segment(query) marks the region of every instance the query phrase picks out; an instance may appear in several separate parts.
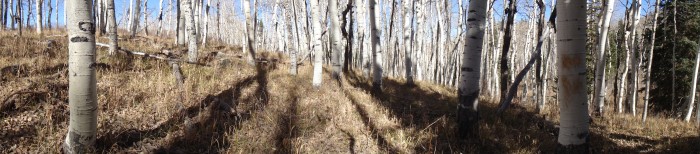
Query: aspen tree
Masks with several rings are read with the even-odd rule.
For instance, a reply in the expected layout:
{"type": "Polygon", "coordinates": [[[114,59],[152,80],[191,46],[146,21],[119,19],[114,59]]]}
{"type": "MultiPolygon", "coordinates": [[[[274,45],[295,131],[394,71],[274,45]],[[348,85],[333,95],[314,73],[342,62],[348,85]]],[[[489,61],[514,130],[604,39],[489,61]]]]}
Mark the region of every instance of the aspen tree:
{"type": "Polygon", "coordinates": [[[380,9],[375,9],[379,7],[379,6],[376,0],[369,0],[369,14],[371,33],[370,35],[371,37],[370,41],[373,60],[372,63],[373,69],[372,76],[372,85],[374,90],[381,90],[383,70],[382,65],[383,58],[382,57],[383,55],[379,40],[380,40],[380,36],[377,24],[381,19],[380,9]],[[380,16],[377,16],[378,13],[380,16]]]}
{"type": "Polygon", "coordinates": [[[206,46],[208,36],[209,26],[209,18],[210,14],[209,13],[209,9],[211,4],[211,0],[207,0],[207,3],[205,7],[204,8],[204,29],[202,33],[203,34],[202,41],[202,48],[205,48],[206,46]]]}
{"type": "MultiPolygon", "coordinates": [[[[245,34],[247,39],[245,44],[244,52],[246,56],[246,60],[248,64],[254,66],[256,65],[255,60],[255,51],[254,47],[255,33],[255,19],[251,16],[255,16],[256,15],[251,15],[251,11],[250,8],[255,9],[255,2],[251,5],[250,0],[243,0],[243,6],[246,19],[245,26],[246,24],[245,30],[245,34]]],[[[254,10],[252,11],[255,12],[254,10]]]]}
{"type": "Polygon", "coordinates": [[[693,71],[692,81],[691,88],[688,95],[687,107],[687,111],[685,115],[684,122],[689,122],[692,116],[692,112],[695,105],[695,96],[697,91],[696,91],[698,76],[698,69],[700,69],[700,48],[696,54],[696,58],[695,65],[693,71]]]}
{"type": "Polygon", "coordinates": [[[597,57],[595,73],[595,89],[594,104],[597,104],[597,112],[602,116],[603,114],[605,98],[605,83],[606,77],[605,73],[607,61],[606,52],[607,36],[610,22],[613,12],[615,1],[613,0],[606,0],[604,8],[602,23],[601,31],[599,37],[598,47],[599,51],[597,57]]]}
{"type": "Polygon", "coordinates": [[[132,0],[132,4],[129,4],[133,7],[131,7],[129,27],[130,37],[132,38],[136,36],[136,34],[137,28],[139,24],[140,13],[141,7],[140,9],[141,4],[141,0],[132,0]]]}
{"type": "Polygon", "coordinates": [[[314,63],[312,85],[316,88],[320,88],[322,81],[322,75],[323,53],[323,48],[321,45],[321,22],[321,18],[319,14],[320,11],[317,0],[309,0],[311,8],[311,12],[312,18],[311,20],[313,32],[312,37],[313,37],[312,44],[312,49],[314,53],[314,63]]]}
{"type": "Polygon", "coordinates": [[[159,20],[158,24],[158,28],[155,35],[160,36],[162,30],[163,18],[163,0],[160,0],[159,3],[159,10],[157,18],[158,22],[159,20]]]}
{"type": "Polygon", "coordinates": [[[43,25],[43,16],[42,18],[43,12],[43,0],[36,0],[36,11],[37,9],[36,18],[36,23],[35,28],[36,26],[36,31],[39,35],[43,35],[42,31],[43,25]]]}
{"type": "Polygon", "coordinates": [[[357,14],[358,32],[359,32],[358,37],[360,39],[360,43],[357,43],[361,46],[359,50],[362,54],[361,59],[361,66],[363,74],[363,76],[368,77],[370,73],[371,69],[371,58],[368,50],[364,50],[368,47],[367,43],[369,43],[365,40],[366,36],[366,28],[365,30],[366,22],[367,8],[367,4],[365,0],[356,0],[358,5],[358,16],[357,14]]]}
{"type": "Polygon", "coordinates": [[[71,0],[66,2],[68,7],[66,11],[68,20],[66,23],[68,28],[69,40],[68,44],[69,54],[68,65],[69,63],[69,85],[68,92],[70,112],[68,130],[63,147],[65,153],[86,153],[93,148],[96,139],[98,110],[97,101],[95,64],[96,60],[95,45],[95,27],[92,14],[92,0],[71,0]]]}
{"type": "MultiPolygon", "coordinates": [[[[300,51],[301,49],[300,44],[299,46],[301,40],[301,36],[299,28],[300,28],[298,22],[289,22],[294,24],[295,32],[296,34],[295,49],[296,50],[292,51],[290,58],[291,59],[290,66],[290,74],[295,75],[297,74],[297,55],[300,51]]],[[[293,18],[295,21],[298,20],[296,7],[296,1],[290,1],[291,4],[292,2],[292,9],[294,18],[293,18]]]]}
{"type": "MultiPolygon", "coordinates": [[[[650,94],[650,86],[651,74],[653,58],[655,45],[656,32],[658,21],[659,8],[660,0],[655,0],[655,5],[653,21],[651,36],[651,41],[648,61],[647,68],[645,86],[646,84],[645,93],[644,105],[643,114],[643,121],[646,121],[648,105],[650,94]]],[[[700,122],[700,118],[698,121],[700,122]]]]}
{"type": "Polygon", "coordinates": [[[331,25],[330,29],[331,31],[332,53],[331,57],[332,65],[332,77],[337,80],[339,80],[342,74],[342,63],[340,62],[342,57],[343,49],[342,49],[340,29],[341,28],[339,19],[338,14],[337,0],[328,0],[328,9],[330,16],[330,21],[331,25]]]}
{"type": "Polygon", "coordinates": [[[556,19],[557,31],[556,35],[557,39],[558,65],[558,74],[559,78],[558,83],[558,97],[560,112],[560,127],[558,138],[558,143],[564,147],[562,153],[576,152],[577,153],[588,153],[589,120],[588,111],[586,72],[586,35],[586,0],[561,0],[557,2],[557,15],[556,19]]]}
{"type": "Polygon", "coordinates": [[[185,44],[186,33],[185,28],[185,18],[184,9],[183,5],[185,0],[176,0],[176,4],[177,8],[176,10],[177,22],[176,32],[177,30],[176,40],[176,44],[179,46],[184,46],[185,44]]]}
{"type": "Polygon", "coordinates": [[[186,29],[188,33],[189,38],[188,47],[188,61],[191,62],[196,62],[197,60],[197,51],[198,53],[197,41],[196,37],[197,33],[195,25],[194,14],[194,9],[192,4],[192,2],[196,0],[184,0],[184,13],[186,17],[186,29]]]}
{"type": "Polygon", "coordinates": [[[638,67],[633,67],[638,65],[638,60],[637,56],[638,48],[638,44],[637,35],[641,36],[637,31],[637,26],[640,20],[640,16],[641,0],[633,0],[634,14],[634,19],[632,23],[631,29],[632,33],[631,34],[631,38],[632,46],[630,46],[630,57],[631,61],[630,65],[632,65],[631,70],[631,86],[629,91],[631,95],[630,98],[630,106],[632,115],[636,117],[636,106],[638,90],[638,72],[637,74],[638,67]]]}
{"type": "MultiPolygon", "coordinates": [[[[411,85],[414,84],[414,80],[412,72],[412,68],[413,62],[411,44],[412,46],[411,38],[413,30],[412,25],[411,11],[410,11],[412,7],[411,4],[416,2],[408,0],[407,0],[402,0],[403,6],[404,15],[403,36],[404,48],[403,46],[405,69],[405,75],[407,84],[411,85]]],[[[461,0],[459,0],[460,2],[461,3],[461,0]]]]}
{"type": "Polygon", "coordinates": [[[472,133],[477,133],[478,129],[478,102],[480,87],[480,76],[481,58],[482,54],[484,33],[486,18],[487,2],[482,0],[472,0],[469,4],[467,26],[468,26],[467,37],[464,49],[462,53],[462,63],[460,69],[459,86],[458,90],[459,98],[458,112],[459,132],[464,135],[472,133]]]}
{"type": "Polygon", "coordinates": [[[109,55],[114,55],[117,51],[119,47],[118,46],[118,40],[117,25],[115,11],[115,7],[114,0],[106,0],[107,16],[108,23],[108,27],[107,31],[110,39],[109,55]]]}

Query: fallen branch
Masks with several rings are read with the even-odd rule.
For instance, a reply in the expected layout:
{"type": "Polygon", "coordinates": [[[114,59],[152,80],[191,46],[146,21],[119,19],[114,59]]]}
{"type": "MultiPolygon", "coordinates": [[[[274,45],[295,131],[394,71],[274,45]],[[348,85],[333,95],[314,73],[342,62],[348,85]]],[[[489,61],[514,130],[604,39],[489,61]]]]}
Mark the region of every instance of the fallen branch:
{"type": "MultiPolygon", "coordinates": [[[[208,65],[203,63],[186,61],[184,60],[166,57],[149,54],[144,52],[125,50],[127,49],[118,48],[118,50],[127,54],[143,56],[144,57],[151,58],[168,61],[177,62],[183,62],[189,64],[197,65],[202,66],[210,66],[208,65]]],[[[94,43],[98,46],[103,47],[109,47],[109,45],[102,43],[96,43],[98,42],[94,43]]],[[[165,52],[169,52],[171,51],[165,50],[165,52]]]]}

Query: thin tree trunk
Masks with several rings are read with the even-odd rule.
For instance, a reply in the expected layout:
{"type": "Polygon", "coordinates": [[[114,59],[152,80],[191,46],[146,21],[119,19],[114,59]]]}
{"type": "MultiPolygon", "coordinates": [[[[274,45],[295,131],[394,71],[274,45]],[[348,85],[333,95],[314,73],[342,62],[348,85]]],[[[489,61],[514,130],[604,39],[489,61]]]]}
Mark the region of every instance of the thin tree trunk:
{"type": "Polygon", "coordinates": [[[381,19],[381,16],[377,16],[377,14],[380,14],[381,9],[375,9],[380,7],[376,1],[377,0],[369,0],[369,17],[371,29],[371,38],[370,40],[372,45],[371,49],[373,56],[372,67],[373,65],[373,82],[372,80],[373,89],[381,91],[383,70],[382,66],[383,57],[382,50],[380,44],[380,36],[377,24],[381,19]]]}
{"type": "Polygon", "coordinates": [[[603,116],[604,110],[605,96],[606,96],[605,92],[606,68],[607,60],[606,51],[607,37],[609,26],[613,11],[615,2],[614,0],[608,0],[604,7],[605,9],[602,21],[602,25],[600,33],[599,38],[598,46],[599,50],[597,57],[595,75],[595,89],[594,104],[597,104],[597,113],[601,116],[603,116]]]}
{"type": "Polygon", "coordinates": [[[695,65],[692,78],[692,82],[690,91],[688,95],[687,110],[684,120],[685,122],[689,122],[692,116],[692,112],[695,104],[695,99],[696,91],[698,76],[698,69],[700,69],[700,50],[698,50],[698,52],[696,54],[696,58],[695,65]]]}
{"type": "Polygon", "coordinates": [[[312,21],[311,19],[313,32],[312,49],[314,53],[314,63],[312,85],[316,88],[320,88],[322,81],[322,77],[323,53],[323,49],[321,39],[321,18],[319,14],[320,10],[318,5],[318,1],[314,0],[309,1],[311,8],[312,21]]]}
{"type": "MultiPolygon", "coordinates": [[[[52,29],[52,24],[51,19],[53,10],[52,1],[54,0],[48,0],[47,4],[48,8],[47,17],[47,24],[46,24],[48,29],[52,29]]],[[[58,3],[57,1],[56,3],[58,3]]]]}
{"type": "Polygon", "coordinates": [[[211,0],[207,0],[207,3],[205,7],[204,8],[204,29],[202,33],[203,33],[202,42],[202,48],[206,48],[207,41],[208,37],[209,25],[209,11],[211,3],[211,0]]]}
{"type": "MultiPolygon", "coordinates": [[[[244,52],[246,55],[246,60],[248,64],[254,66],[256,65],[255,60],[255,51],[254,47],[255,33],[254,27],[255,23],[253,22],[257,21],[254,18],[255,15],[251,15],[251,10],[249,9],[255,9],[255,3],[253,3],[251,7],[250,0],[245,0],[241,1],[243,2],[244,11],[246,19],[246,25],[245,32],[247,39],[245,48],[244,52]]],[[[252,11],[255,12],[255,10],[252,11]]]]}
{"type": "MultiPolygon", "coordinates": [[[[144,25],[143,30],[145,31],[145,35],[147,36],[149,35],[148,26],[149,26],[148,19],[149,14],[148,11],[148,0],[144,0],[143,6],[144,10],[143,14],[144,18],[144,25]]],[[[140,15],[142,13],[139,13],[139,17],[140,15]]]]}
{"type": "MultiPolygon", "coordinates": [[[[414,1],[402,0],[403,5],[404,21],[403,29],[404,33],[403,37],[404,47],[404,56],[405,70],[406,82],[409,86],[410,85],[414,84],[414,81],[412,73],[412,66],[413,64],[412,53],[411,44],[412,46],[411,38],[413,30],[412,26],[413,20],[411,17],[411,11],[408,11],[412,8],[411,4],[416,2],[414,1]]],[[[462,14],[460,14],[461,18],[462,14]]],[[[460,7],[461,9],[461,4],[460,7]]]]}
{"type": "Polygon", "coordinates": [[[330,24],[331,33],[332,53],[331,57],[332,67],[332,77],[337,80],[341,79],[342,73],[342,65],[341,60],[343,52],[341,41],[341,30],[340,21],[338,15],[338,11],[337,0],[328,0],[328,9],[330,17],[330,21],[331,25],[330,24]]]}
{"type": "Polygon", "coordinates": [[[160,0],[159,3],[159,10],[157,18],[158,22],[158,30],[156,31],[156,35],[159,36],[161,35],[162,28],[163,22],[163,0],[160,0]]]}
{"type": "MultiPolygon", "coordinates": [[[[295,46],[295,50],[293,51],[292,52],[290,58],[291,59],[290,66],[290,74],[295,75],[297,74],[297,55],[301,49],[300,45],[299,45],[301,41],[301,34],[299,29],[299,25],[298,22],[289,22],[294,24],[296,36],[295,46]]],[[[288,1],[293,4],[292,5],[294,20],[295,21],[299,20],[298,19],[297,14],[297,10],[296,1],[288,1]]]]}
{"type": "Polygon", "coordinates": [[[651,85],[650,85],[652,66],[654,52],[655,44],[656,31],[658,19],[658,14],[660,2],[660,0],[655,0],[655,5],[653,22],[651,36],[651,41],[649,55],[647,67],[645,87],[645,95],[644,104],[643,117],[643,121],[646,121],[648,106],[648,104],[650,96],[650,91],[651,85]]]}
{"type": "Polygon", "coordinates": [[[117,51],[119,47],[118,46],[118,40],[117,25],[116,20],[115,7],[114,0],[105,0],[107,1],[106,5],[107,11],[108,28],[107,30],[109,37],[110,40],[109,55],[114,55],[117,51]]]}
{"type": "Polygon", "coordinates": [[[132,38],[136,36],[137,28],[139,24],[140,12],[141,8],[141,0],[134,0],[134,3],[130,14],[131,14],[130,31],[130,37],[132,38]]]}
{"type": "MultiPolygon", "coordinates": [[[[631,33],[631,38],[632,46],[630,47],[631,51],[630,60],[631,58],[631,65],[636,66],[638,63],[638,59],[636,55],[638,51],[637,34],[638,36],[637,29],[637,25],[639,22],[640,16],[641,0],[637,0],[633,2],[634,12],[634,19],[631,27],[632,35],[631,33]]],[[[638,84],[638,72],[637,74],[638,67],[631,67],[631,89],[628,91],[631,93],[630,104],[631,111],[633,116],[636,116],[636,108],[638,84]]]]}
{"type": "Polygon", "coordinates": [[[35,27],[36,25],[36,31],[39,35],[43,35],[42,29],[43,27],[43,16],[42,18],[43,12],[43,0],[37,0],[36,5],[37,12],[36,16],[36,22],[35,27]]]}
{"type": "Polygon", "coordinates": [[[562,147],[560,153],[588,153],[589,127],[588,104],[586,93],[586,56],[586,31],[587,27],[586,22],[586,1],[580,0],[575,1],[557,1],[557,14],[556,25],[561,25],[557,27],[557,52],[559,53],[558,64],[558,74],[559,78],[558,83],[559,88],[558,93],[560,112],[560,127],[558,138],[558,142],[562,147]]]}
{"type": "Polygon", "coordinates": [[[93,148],[97,135],[97,122],[98,118],[96,84],[96,74],[95,67],[91,66],[96,63],[95,42],[95,36],[93,30],[82,28],[88,26],[94,26],[92,6],[92,0],[72,0],[67,2],[69,7],[66,11],[68,20],[67,22],[69,37],[68,45],[69,53],[69,73],[69,82],[68,95],[70,112],[68,130],[63,147],[65,153],[87,153],[89,149],[93,148]]]}
{"type": "Polygon", "coordinates": [[[369,45],[367,45],[367,41],[365,41],[366,35],[366,28],[365,30],[366,23],[365,21],[367,20],[365,16],[367,15],[367,5],[366,1],[362,0],[357,0],[358,6],[358,14],[357,18],[358,22],[358,27],[359,37],[361,40],[360,47],[361,45],[360,51],[362,54],[361,65],[363,73],[363,76],[368,77],[369,77],[371,69],[371,60],[370,56],[369,51],[364,49],[369,45]]]}
{"type": "Polygon", "coordinates": [[[501,96],[500,100],[504,100],[506,96],[506,93],[509,81],[510,75],[508,63],[508,53],[510,48],[510,44],[512,36],[512,26],[514,22],[515,11],[516,9],[515,0],[509,0],[508,7],[504,10],[507,15],[507,20],[504,26],[504,40],[502,48],[503,48],[501,56],[500,64],[501,68],[500,67],[501,77],[501,96]]]}
{"type": "Polygon", "coordinates": [[[177,32],[177,37],[176,42],[178,46],[183,46],[185,45],[186,31],[185,24],[186,26],[184,10],[182,9],[185,9],[183,5],[185,0],[176,0],[177,4],[177,28],[176,26],[177,32]]]}
{"type": "Polygon", "coordinates": [[[188,32],[189,36],[188,51],[188,61],[191,62],[197,62],[197,57],[198,51],[196,35],[197,35],[196,27],[195,27],[194,10],[192,3],[192,2],[196,0],[184,0],[184,4],[183,6],[185,10],[186,22],[186,28],[188,32]]]}
{"type": "Polygon", "coordinates": [[[469,27],[467,33],[468,38],[466,40],[465,47],[462,54],[461,74],[459,78],[459,101],[458,112],[459,132],[464,137],[469,134],[474,134],[475,136],[478,132],[478,110],[480,87],[479,88],[480,78],[480,69],[484,34],[484,30],[486,19],[487,2],[482,0],[473,0],[475,1],[470,1],[468,15],[467,26],[469,27]]]}

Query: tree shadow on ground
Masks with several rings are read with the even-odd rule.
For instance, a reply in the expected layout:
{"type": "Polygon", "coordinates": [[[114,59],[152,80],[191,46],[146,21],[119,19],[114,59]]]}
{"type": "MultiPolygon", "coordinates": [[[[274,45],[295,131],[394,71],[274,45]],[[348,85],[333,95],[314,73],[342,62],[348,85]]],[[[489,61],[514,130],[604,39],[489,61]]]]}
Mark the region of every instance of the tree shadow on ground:
{"type": "Polygon", "coordinates": [[[116,132],[110,132],[97,138],[97,150],[103,153],[115,149],[130,148],[147,139],[163,138],[175,131],[180,132],[178,134],[182,134],[171,139],[159,147],[151,147],[151,149],[141,149],[161,153],[222,153],[221,149],[229,148],[229,144],[224,134],[232,128],[237,128],[241,122],[248,120],[252,112],[263,110],[269,102],[269,93],[267,89],[268,78],[268,72],[276,68],[276,64],[259,64],[256,68],[257,74],[243,79],[235,83],[228,89],[224,90],[217,94],[211,94],[207,96],[200,102],[177,112],[167,120],[156,125],[156,127],[145,129],[132,129],[116,132]],[[254,83],[259,83],[253,94],[249,97],[241,97],[243,89],[252,85],[254,83]],[[251,106],[242,110],[238,110],[240,105],[251,106]]]}
{"type": "MultiPolygon", "coordinates": [[[[557,148],[558,125],[553,122],[547,120],[540,115],[516,104],[512,106],[502,114],[496,114],[497,104],[480,99],[479,110],[479,128],[476,136],[471,136],[465,139],[459,138],[457,134],[456,115],[457,100],[456,96],[450,96],[439,93],[429,87],[413,86],[391,79],[384,79],[381,91],[373,90],[369,81],[354,73],[346,73],[348,83],[353,86],[370,92],[373,98],[377,100],[378,104],[390,111],[391,117],[396,117],[403,128],[412,128],[416,130],[426,130],[434,134],[412,150],[421,153],[453,153],[457,152],[474,153],[514,153],[528,151],[532,152],[545,153],[555,152],[557,148]]],[[[635,153],[635,149],[617,147],[614,141],[592,131],[591,138],[593,152],[605,147],[613,147],[614,151],[625,153],[635,153]]],[[[359,112],[367,112],[358,107],[359,112]]]]}

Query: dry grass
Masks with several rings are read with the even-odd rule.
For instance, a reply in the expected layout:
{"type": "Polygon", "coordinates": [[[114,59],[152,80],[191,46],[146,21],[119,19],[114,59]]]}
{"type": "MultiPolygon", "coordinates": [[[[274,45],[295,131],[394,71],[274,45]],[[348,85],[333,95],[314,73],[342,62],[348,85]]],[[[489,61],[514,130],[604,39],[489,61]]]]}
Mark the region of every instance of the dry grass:
{"type": "MultiPolygon", "coordinates": [[[[531,102],[515,104],[502,115],[495,114],[496,104],[485,99],[481,100],[480,108],[481,122],[478,137],[465,140],[458,139],[455,134],[456,90],[421,82],[414,86],[406,86],[402,80],[386,79],[382,92],[372,92],[369,81],[356,72],[348,72],[341,81],[332,80],[325,72],[323,86],[318,90],[311,87],[311,67],[307,64],[301,66],[297,76],[289,76],[285,57],[276,53],[261,52],[258,56],[279,61],[261,64],[255,69],[236,57],[230,57],[231,65],[219,65],[222,61],[211,61],[209,67],[186,65],[182,67],[186,80],[182,88],[178,88],[166,62],[155,60],[120,56],[108,57],[104,48],[98,50],[99,131],[96,150],[101,153],[171,152],[178,153],[459,153],[549,153],[556,150],[557,118],[557,106],[550,104],[544,114],[536,114],[531,102]]],[[[0,34],[0,86],[0,98],[9,100],[0,104],[0,151],[26,153],[58,153],[66,131],[68,117],[67,102],[67,49],[64,36],[43,38],[35,36],[15,37],[6,32],[0,34]],[[55,40],[50,48],[44,40],[55,40]]],[[[606,119],[594,118],[591,128],[591,147],[597,153],[675,152],[684,153],[696,152],[700,147],[697,127],[677,120],[653,117],[643,124],[640,118],[627,115],[609,114],[606,119]]],[[[173,48],[169,44],[172,40],[149,37],[120,41],[124,48],[152,53],[173,48]]],[[[213,44],[203,50],[201,56],[210,51],[222,51],[232,55],[240,55],[240,49],[213,44]]],[[[61,32],[49,32],[48,37],[61,32]]],[[[107,42],[103,37],[98,42],[107,42]]]]}

